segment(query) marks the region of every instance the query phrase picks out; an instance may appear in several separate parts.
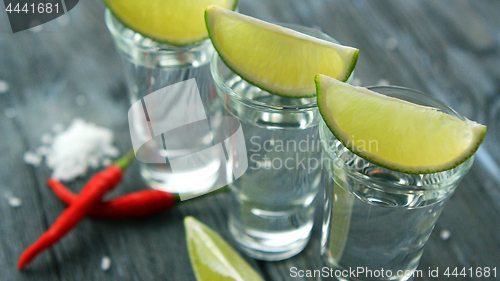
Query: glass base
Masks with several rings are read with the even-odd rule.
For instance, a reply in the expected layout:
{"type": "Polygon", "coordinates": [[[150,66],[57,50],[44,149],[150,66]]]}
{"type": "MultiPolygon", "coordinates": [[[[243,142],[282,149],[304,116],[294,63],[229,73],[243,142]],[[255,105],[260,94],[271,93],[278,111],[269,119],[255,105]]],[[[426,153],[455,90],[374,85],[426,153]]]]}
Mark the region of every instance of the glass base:
{"type": "Polygon", "coordinates": [[[151,164],[141,163],[140,172],[142,178],[146,184],[152,188],[166,192],[190,195],[202,194],[208,192],[218,181],[220,176],[225,176],[225,173],[220,173],[221,163],[215,159],[212,163],[200,169],[188,171],[173,174],[168,168],[166,164],[151,164]]]}
{"type": "Polygon", "coordinates": [[[301,228],[286,232],[266,232],[251,230],[246,230],[236,226],[234,219],[230,218],[228,224],[230,232],[242,251],[247,255],[255,259],[269,261],[278,261],[286,259],[296,255],[302,251],[310,240],[310,234],[313,225],[313,221],[302,226],[301,228]]]}

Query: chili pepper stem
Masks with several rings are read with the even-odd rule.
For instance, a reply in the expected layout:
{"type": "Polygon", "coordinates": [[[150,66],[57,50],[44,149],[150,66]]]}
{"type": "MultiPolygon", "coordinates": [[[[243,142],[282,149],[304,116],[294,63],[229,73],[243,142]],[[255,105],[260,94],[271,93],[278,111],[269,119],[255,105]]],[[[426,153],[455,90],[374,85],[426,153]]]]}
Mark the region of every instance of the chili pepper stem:
{"type": "Polygon", "coordinates": [[[182,201],[179,194],[175,193],[173,194],[174,196],[174,200],[177,204],[178,203],[182,201]]]}
{"type": "Polygon", "coordinates": [[[132,150],[128,151],[127,153],[117,160],[115,161],[114,165],[118,166],[121,170],[125,170],[134,158],[135,157],[135,153],[132,148],[132,150]]]}

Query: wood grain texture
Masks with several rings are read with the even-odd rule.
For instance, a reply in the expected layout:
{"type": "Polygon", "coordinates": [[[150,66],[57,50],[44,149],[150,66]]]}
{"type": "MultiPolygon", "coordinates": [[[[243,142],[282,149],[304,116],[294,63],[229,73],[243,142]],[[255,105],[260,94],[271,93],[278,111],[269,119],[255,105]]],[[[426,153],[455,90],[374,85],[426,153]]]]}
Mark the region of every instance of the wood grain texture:
{"type": "MultiPolygon", "coordinates": [[[[99,0],[82,1],[69,13],[67,25],[57,20],[44,24],[39,32],[27,31],[10,34],[6,13],[0,12],[0,79],[9,83],[9,91],[0,96],[0,280],[194,280],[186,249],[182,220],[184,216],[192,215],[216,230],[234,246],[227,229],[225,204],[228,194],[220,194],[201,200],[187,201],[174,210],[149,218],[138,220],[108,221],[87,219],[58,244],[38,257],[25,271],[19,272],[15,266],[20,253],[43,233],[65,208],[44,183],[51,171],[43,165],[35,167],[24,164],[22,154],[39,146],[41,136],[57,122],[67,126],[73,118],[78,117],[114,129],[117,147],[125,152],[130,146],[126,114],[128,107],[125,83],[118,55],[103,20],[104,7],[99,0]],[[13,209],[6,199],[11,195],[21,198],[22,206],[13,209]],[[109,256],[113,263],[108,271],[100,270],[102,256],[109,256]]],[[[425,275],[414,280],[500,280],[500,103],[500,1],[446,0],[387,0],[379,1],[357,0],[240,0],[240,12],[273,22],[292,23],[318,28],[345,44],[361,49],[355,76],[361,85],[375,85],[383,82],[413,88],[436,96],[469,118],[488,125],[488,133],[483,146],[477,153],[474,165],[446,206],[427,245],[419,267],[425,275]],[[445,268],[497,267],[497,278],[433,278],[427,275],[428,268],[437,268],[443,272],[445,268]],[[440,239],[440,232],[450,230],[449,240],[440,239]]],[[[318,280],[318,278],[290,278],[290,268],[319,269],[325,265],[319,257],[322,213],[319,207],[310,243],[302,253],[285,261],[265,262],[246,259],[268,280],[318,280]]],[[[128,171],[123,183],[111,196],[145,188],[138,175],[138,167],[135,163],[128,171]]],[[[79,179],[68,186],[76,192],[81,188],[86,179],[79,179]]],[[[321,207],[323,200],[320,195],[316,202],[321,207]]]]}

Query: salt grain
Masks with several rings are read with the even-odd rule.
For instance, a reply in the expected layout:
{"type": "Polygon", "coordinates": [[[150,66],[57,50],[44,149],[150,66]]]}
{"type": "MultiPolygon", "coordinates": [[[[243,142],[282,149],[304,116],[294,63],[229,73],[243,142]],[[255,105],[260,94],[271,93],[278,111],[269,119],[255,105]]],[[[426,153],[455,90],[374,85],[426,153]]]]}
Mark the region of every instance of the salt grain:
{"type": "Polygon", "coordinates": [[[7,93],[9,89],[9,85],[6,81],[0,80],[0,94],[2,94],[7,93]]]}
{"type": "Polygon", "coordinates": [[[102,152],[106,155],[108,155],[112,157],[116,157],[119,156],[119,151],[116,147],[110,146],[106,146],[108,147],[103,147],[103,151],[102,152]]]}
{"type": "Polygon", "coordinates": [[[11,207],[16,208],[21,206],[22,204],[22,200],[16,197],[9,197],[8,199],[8,203],[11,207]]]}
{"type": "Polygon", "coordinates": [[[102,165],[106,167],[111,165],[113,163],[111,159],[107,158],[102,161],[102,165]]]}
{"type": "Polygon", "coordinates": [[[97,156],[89,156],[87,160],[90,167],[94,169],[99,167],[100,166],[99,163],[99,157],[97,156]]]}
{"type": "Polygon", "coordinates": [[[24,153],[23,158],[24,162],[30,165],[37,166],[39,166],[42,160],[42,157],[36,153],[30,152],[32,151],[28,151],[24,153]]]}
{"type": "Polygon", "coordinates": [[[446,230],[443,230],[442,232],[441,230],[440,237],[442,240],[447,240],[449,239],[451,235],[450,231],[446,230]]]}
{"type": "Polygon", "coordinates": [[[105,256],[104,256],[101,261],[101,269],[104,271],[106,271],[110,269],[111,265],[111,259],[109,257],[105,256]]]}

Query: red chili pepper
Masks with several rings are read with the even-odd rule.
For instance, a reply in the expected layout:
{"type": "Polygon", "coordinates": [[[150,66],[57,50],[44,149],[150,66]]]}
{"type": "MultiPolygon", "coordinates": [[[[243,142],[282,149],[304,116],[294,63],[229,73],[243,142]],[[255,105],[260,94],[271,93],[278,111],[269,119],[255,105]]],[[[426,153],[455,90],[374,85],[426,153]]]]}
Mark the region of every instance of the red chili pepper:
{"type": "Polygon", "coordinates": [[[77,198],[57,219],[47,231],[33,244],[22,253],[17,264],[18,269],[22,269],[41,252],[50,247],[58,241],[84,218],[94,206],[100,202],[104,194],[114,188],[121,180],[123,175],[123,171],[130,162],[134,154],[131,152],[121,158],[113,165],[98,173],[86,184],[77,198]]]}
{"type": "MultiPolygon", "coordinates": [[[[109,201],[104,201],[97,204],[89,211],[88,215],[99,218],[108,219],[116,219],[139,218],[155,214],[172,208],[180,199],[178,195],[162,191],[150,189],[131,193],[118,197],[109,201]]],[[[77,200],[77,195],[72,192],[68,189],[60,182],[50,178],[47,182],[48,184],[59,199],[69,206],[77,200]]]]}

